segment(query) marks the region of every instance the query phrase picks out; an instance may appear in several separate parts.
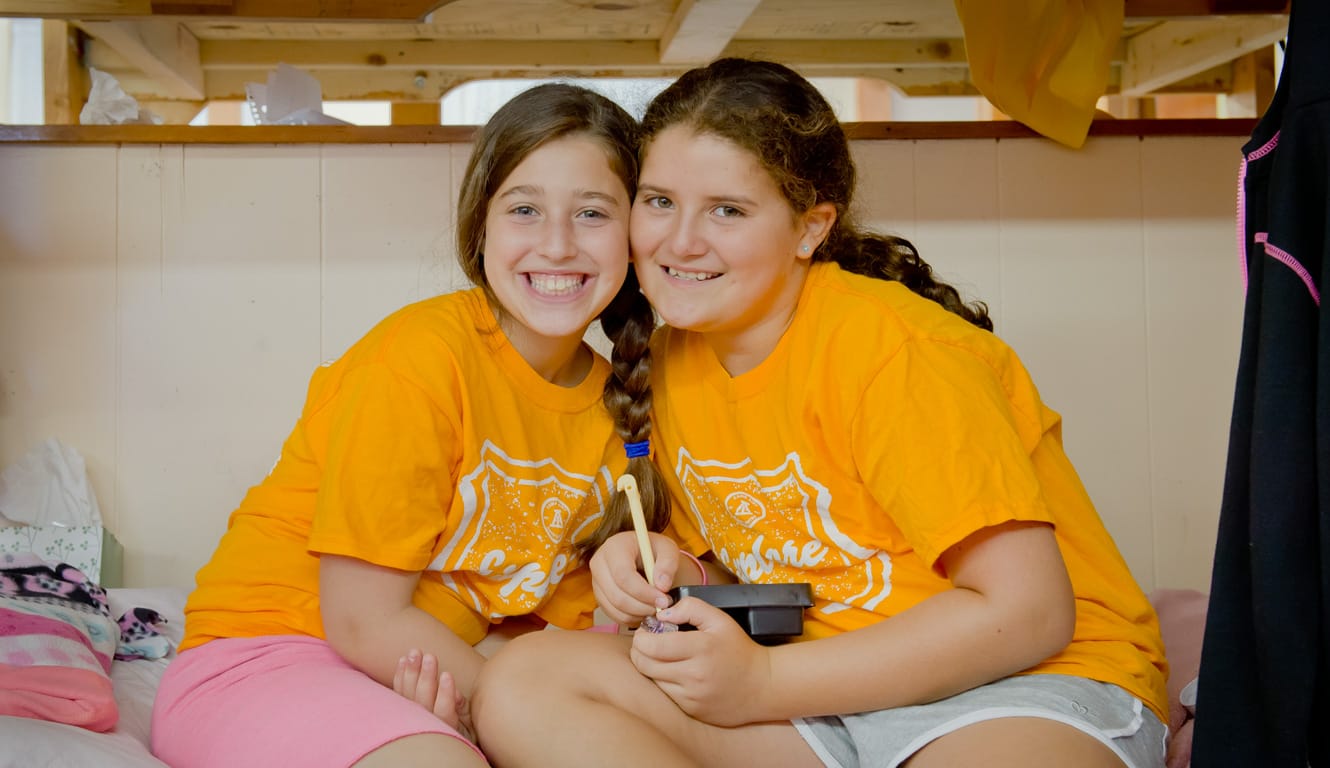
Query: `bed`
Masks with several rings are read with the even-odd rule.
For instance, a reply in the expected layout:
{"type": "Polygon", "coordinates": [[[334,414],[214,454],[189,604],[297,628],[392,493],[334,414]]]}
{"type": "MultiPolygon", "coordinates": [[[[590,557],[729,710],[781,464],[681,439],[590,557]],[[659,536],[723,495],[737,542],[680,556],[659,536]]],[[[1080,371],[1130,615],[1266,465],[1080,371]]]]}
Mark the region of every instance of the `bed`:
{"type": "MultiPolygon", "coordinates": [[[[152,756],[148,748],[152,705],[156,687],[172,656],[160,659],[115,660],[111,672],[120,719],[111,731],[99,733],[75,726],[25,718],[0,716],[0,768],[32,768],[37,765],[52,768],[159,768],[166,765],[152,756]]],[[[1158,590],[1150,595],[1159,613],[1171,668],[1169,686],[1170,708],[1170,740],[1168,768],[1186,768],[1189,763],[1194,700],[1186,688],[1195,680],[1198,668],[1207,597],[1196,590],[1158,590]]],[[[108,591],[114,616],[136,607],[151,608],[167,619],[159,628],[175,646],[183,631],[183,607],[187,592],[176,588],[113,588],[108,591]]]]}
{"type": "MultiPolygon", "coordinates": [[[[159,768],[166,765],[151,755],[148,744],[153,698],[158,684],[171,656],[160,659],[138,659],[112,662],[111,676],[120,719],[111,731],[100,733],[76,726],[27,718],[0,716],[0,768],[137,768],[148,766],[159,768]]],[[[176,588],[113,588],[108,590],[113,616],[119,616],[132,608],[147,608],[156,611],[167,620],[157,627],[175,646],[183,633],[183,606],[187,592],[176,588]]]]}

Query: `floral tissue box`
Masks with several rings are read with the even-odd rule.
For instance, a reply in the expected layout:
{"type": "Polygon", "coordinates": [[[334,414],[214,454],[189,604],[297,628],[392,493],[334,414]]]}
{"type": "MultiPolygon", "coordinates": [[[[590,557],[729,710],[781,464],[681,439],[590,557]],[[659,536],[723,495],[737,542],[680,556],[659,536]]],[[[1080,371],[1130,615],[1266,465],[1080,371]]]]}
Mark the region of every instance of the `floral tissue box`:
{"type": "Polygon", "coordinates": [[[123,548],[113,535],[101,525],[68,526],[50,525],[21,525],[0,528],[0,554],[29,552],[46,561],[67,563],[76,567],[104,587],[117,587],[122,584],[123,548]]]}

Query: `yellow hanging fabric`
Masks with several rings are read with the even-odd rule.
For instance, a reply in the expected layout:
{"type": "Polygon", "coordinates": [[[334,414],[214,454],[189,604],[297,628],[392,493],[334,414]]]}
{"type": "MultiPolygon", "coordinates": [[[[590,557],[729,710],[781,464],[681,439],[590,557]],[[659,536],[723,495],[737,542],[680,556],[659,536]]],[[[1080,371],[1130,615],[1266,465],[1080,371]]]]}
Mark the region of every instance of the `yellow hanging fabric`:
{"type": "Polygon", "coordinates": [[[1106,91],[1112,57],[1122,33],[1125,0],[954,0],[963,29],[972,81],[981,93],[1000,110],[1038,132],[1067,146],[1078,148],[1084,143],[1097,101],[1106,91]]]}

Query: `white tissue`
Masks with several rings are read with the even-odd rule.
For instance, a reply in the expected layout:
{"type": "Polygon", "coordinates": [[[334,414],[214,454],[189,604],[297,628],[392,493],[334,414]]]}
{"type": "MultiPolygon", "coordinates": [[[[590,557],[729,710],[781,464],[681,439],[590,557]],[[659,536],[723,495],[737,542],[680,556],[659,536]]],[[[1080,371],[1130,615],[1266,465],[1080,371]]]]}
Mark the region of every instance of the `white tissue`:
{"type": "Polygon", "coordinates": [[[34,525],[76,526],[101,525],[100,511],[88,478],[83,457],[75,450],[50,437],[36,449],[0,472],[0,516],[16,523],[34,525]]]}
{"type": "Polygon", "coordinates": [[[114,77],[93,67],[88,68],[92,83],[88,99],[80,113],[79,122],[85,125],[97,124],[110,125],[131,123],[148,124],[160,124],[162,119],[150,111],[141,109],[134,98],[125,93],[114,77]]]}

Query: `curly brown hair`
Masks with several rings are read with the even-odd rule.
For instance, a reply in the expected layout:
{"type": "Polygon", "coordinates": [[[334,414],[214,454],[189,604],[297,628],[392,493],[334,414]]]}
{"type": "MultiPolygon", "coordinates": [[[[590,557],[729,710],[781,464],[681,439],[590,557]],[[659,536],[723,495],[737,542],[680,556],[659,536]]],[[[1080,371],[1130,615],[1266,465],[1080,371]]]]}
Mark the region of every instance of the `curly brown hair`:
{"type": "Polygon", "coordinates": [[[954,287],[933,277],[933,271],[910,242],[897,236],[874,233],[860,228],[849,214],[856,181],[856,170],[843,129],[831,106],[810,82],[788,67],[772,62],[726,57],[686,73],[652,100],[644,115],[639,153],[644,156],[654,135],[679,124],[699,133],[721,137],[754,154],[797,214],[825,202],[833,205],[837,214],[831,231],[812,256],[813,261],[833,261],[850,272],[901,283],[975,325],[990,331],[994,328],[984,302],[966,303],[954,287]]]}

